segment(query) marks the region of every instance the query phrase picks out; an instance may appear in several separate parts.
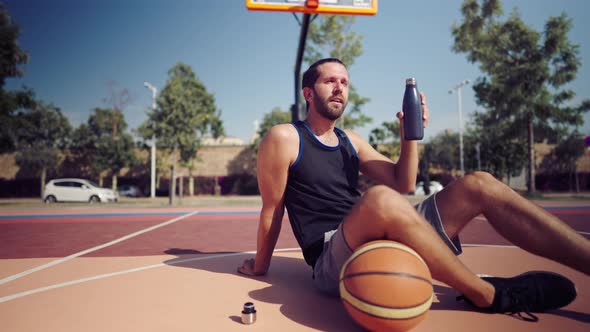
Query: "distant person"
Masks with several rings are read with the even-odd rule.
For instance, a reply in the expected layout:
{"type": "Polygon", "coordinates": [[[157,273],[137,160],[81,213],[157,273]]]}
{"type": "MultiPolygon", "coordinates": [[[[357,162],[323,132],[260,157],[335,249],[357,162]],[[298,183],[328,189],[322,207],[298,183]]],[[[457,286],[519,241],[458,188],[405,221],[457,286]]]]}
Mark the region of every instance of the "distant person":
{"type": "MultiPolygon", "coordinates": [[[[273,126],[260,144],[258,156],[258,180],[263,204],[259,221],[256,258],[244,261],[237,271],[249,276],[262,275],[267,272],[280,230],[285,207],[294,233],[306,261],[313,269],[313,284],[323,292],[337,296],[340,269],[356,248],[369,241],[381,239],[397,241],[410,246],[424,258],[434,278],[454,288],[463,294],[462,298],[478,308],[491,312],[525,312],[528,320],[538,320],[532,313],[562,307],[572,302],[576,296],[575,284],[563,276],[548,272],[527,273],[511,278],[479,277],[470,271],[456,256],[462,252],[458,234],[476,216],[483,214],[496,231],[516,245],[530,252],[557,261],[590,276],[590,242],[552,215],[522,197],[487,173],[475,172],[455,181],[414,207],[400,194],[414,191],[418,166],[417,141],[402,141],[400,157],[396,163],[379,153],[353,131],[335,128],[335,121],[341,117],[347,104],[350,84],[347,68],[339,59],[327,58],[312,64],[303,76],[303,95],[307,104],[308,113],[306,121],[273,126]],[[356,190],[359,171],[380,184],[369,189],[362,195],[356,190]]],[[[428,124],[429,114],[425,96],[420,93],[424,112],[424,127],[428,124]]],[[[404,115],[400,111],[396,117],[402,122],[404,115]]]]}

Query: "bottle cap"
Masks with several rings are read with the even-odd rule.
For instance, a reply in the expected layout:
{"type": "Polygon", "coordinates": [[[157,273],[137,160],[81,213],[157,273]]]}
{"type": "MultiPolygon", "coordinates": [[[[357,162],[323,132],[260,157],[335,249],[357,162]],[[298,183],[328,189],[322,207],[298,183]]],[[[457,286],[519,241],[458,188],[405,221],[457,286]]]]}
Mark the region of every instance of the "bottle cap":
{"type": "Polygon", "coordinates": [[[255,313],[256,313],[256,311],[253,303],[251,302],[246,302],[244,305],[242,313],[246,314],[255,313]]]}
{"type": "Polygon", "coordinates": [[[406,81],[406,85],[415,85],[416,83],[416,79],[414,78],[407,78],[406,81]]]}

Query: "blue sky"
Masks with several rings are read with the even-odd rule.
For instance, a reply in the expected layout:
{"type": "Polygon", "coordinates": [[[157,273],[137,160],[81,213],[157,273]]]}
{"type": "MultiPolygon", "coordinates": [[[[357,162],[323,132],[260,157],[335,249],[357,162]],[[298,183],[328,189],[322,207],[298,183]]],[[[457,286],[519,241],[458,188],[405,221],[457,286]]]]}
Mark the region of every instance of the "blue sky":
{"type": "MultiPolygon", "coordinates": [[[[166,82],[168,70],[179,61],[190,65],[209,91],[214,94],[228,135],[248,140],[252,134],[255,120],[260,120],[276,106],[288,111],[294,99],[293,73],[300,29],[299,25],[291,13],[247,11],[244,0],[217,0],[209,1],[187,0],[10,0],[5,3],[14,20],[21,28],[20,46],[31,55],[23,78],[8,80],[7,89],[14,89],[25,85],[34,89],[38,98],[60,107],[75,127],[86,121],[93,107],[107,107],[105,100],[109,95],[109,81],[115,81],[119,89],[128,88],[135,100],[123,111],[130,128],[135,128],[146,119],[146,112],[151,105],[151,93],[142,85],[145,80],[162,90],[166,82]]],[[[452,52],[451,24],[461,19],[460,0],[438,0],[408,1],[380,0],[377,16],[358,16],[352,29],[363,37],[363,53],[349,69],[352,81],[360,94],[372,99],[364,108],[364,113],[373,118],[373,123],[356,130],[366,139],[371,129],[393,119],[401,107],[405,77],[417,77],[419,88],[427,94],[431,114],[431,123],[424,133],[427,139],[446,129],[458,130],[457,96],[447,92],[464,79],[474,80],[481,75],[477,66],[468,62],[465,55],[452,52]]],[[[590,22],[587,18],[590,8],[590,2],[583,0],[513,0],[502,2],[506,15],[516,6],[526,24],[541,32],[548,17],[557,16],[564,12],[573,20],[573,28],[569,35],[571,41],[579,45],[582,64],[575,81],[568,86],[576,92],[576,102],[590,96],[590,22]]],[[[470,85],[463,89],[462,107],[465,120],[477,108],[470,85]]],[[[583,134],[590,135],[590,115],[586,114],[583,134]]]]}

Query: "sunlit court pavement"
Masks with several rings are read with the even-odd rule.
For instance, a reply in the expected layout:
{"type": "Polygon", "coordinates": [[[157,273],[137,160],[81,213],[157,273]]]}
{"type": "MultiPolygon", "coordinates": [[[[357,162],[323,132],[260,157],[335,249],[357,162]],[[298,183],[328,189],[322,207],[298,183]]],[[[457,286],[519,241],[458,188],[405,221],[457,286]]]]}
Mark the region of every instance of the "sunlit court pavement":
{"type": "MultiPolygon", "coordinates": [[[[132,200],[114,204],[57,204],[49,206],[33,202],[3,202],[0,217],[0,316],[5,331],[120,331],[143,330],[205,331],[274,330],[360,331],[338,300],[322,296],[313,289],[309,268],[305,265],[286,218],[269,273],[264,277],[249,278],[236,274],[236,268],[244,259],[253,257],[260,204],[259,196],[222,198],[208,197],[184,198],[182,206],[168,207],[166,198],[132,200]],[[258,318],[255,324],[248,326],[241,324],[240,315],[243,303],[255,302],[258,318]]],[[[435,282],[435,300],[426,318],[414,331],[540,331],[587,331],[590,326],[590,280],[587,276],[513,247],[494,232],[481,216],[464,230],[462,239],[466,249],[461,259],[476,273],[509,276],[528,270],[547,270],[562,273],[576,282],[579,294],[577,300],[567,307],[539,315],[540,323],[529,323],[509,315],[493,315],[477,312],[455,300],[457,293],[445,285],[435,282]]],[[[590,239],[590,200],[553,197],[538,202],[590,239]]],[[[408,196],[411,202],[422,198],[408,196]]]]}

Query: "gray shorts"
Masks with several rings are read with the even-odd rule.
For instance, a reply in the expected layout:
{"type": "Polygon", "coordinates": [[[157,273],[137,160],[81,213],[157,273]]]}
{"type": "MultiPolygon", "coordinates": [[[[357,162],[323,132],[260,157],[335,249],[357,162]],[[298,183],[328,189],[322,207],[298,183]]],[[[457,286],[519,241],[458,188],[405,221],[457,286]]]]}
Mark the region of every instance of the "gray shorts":
{"type": "MultiPolygon", "coordinates": [[[[342,222],[337,229],[324,234],[324,247],[322,253],[316,262],[314,269],[314,284],[321,292],[335,296],[339,296],[339,291],[338,287],[340,270],[348,258],[352,255],[353,251],[346,242],[342,230],[342,222]]],[[[450,249],[457,255],[462,252],[461,244],[458,237],[450,239],[444,230],[436,204],[435,193],[414,207],[431,224],[450,249]]]]}

